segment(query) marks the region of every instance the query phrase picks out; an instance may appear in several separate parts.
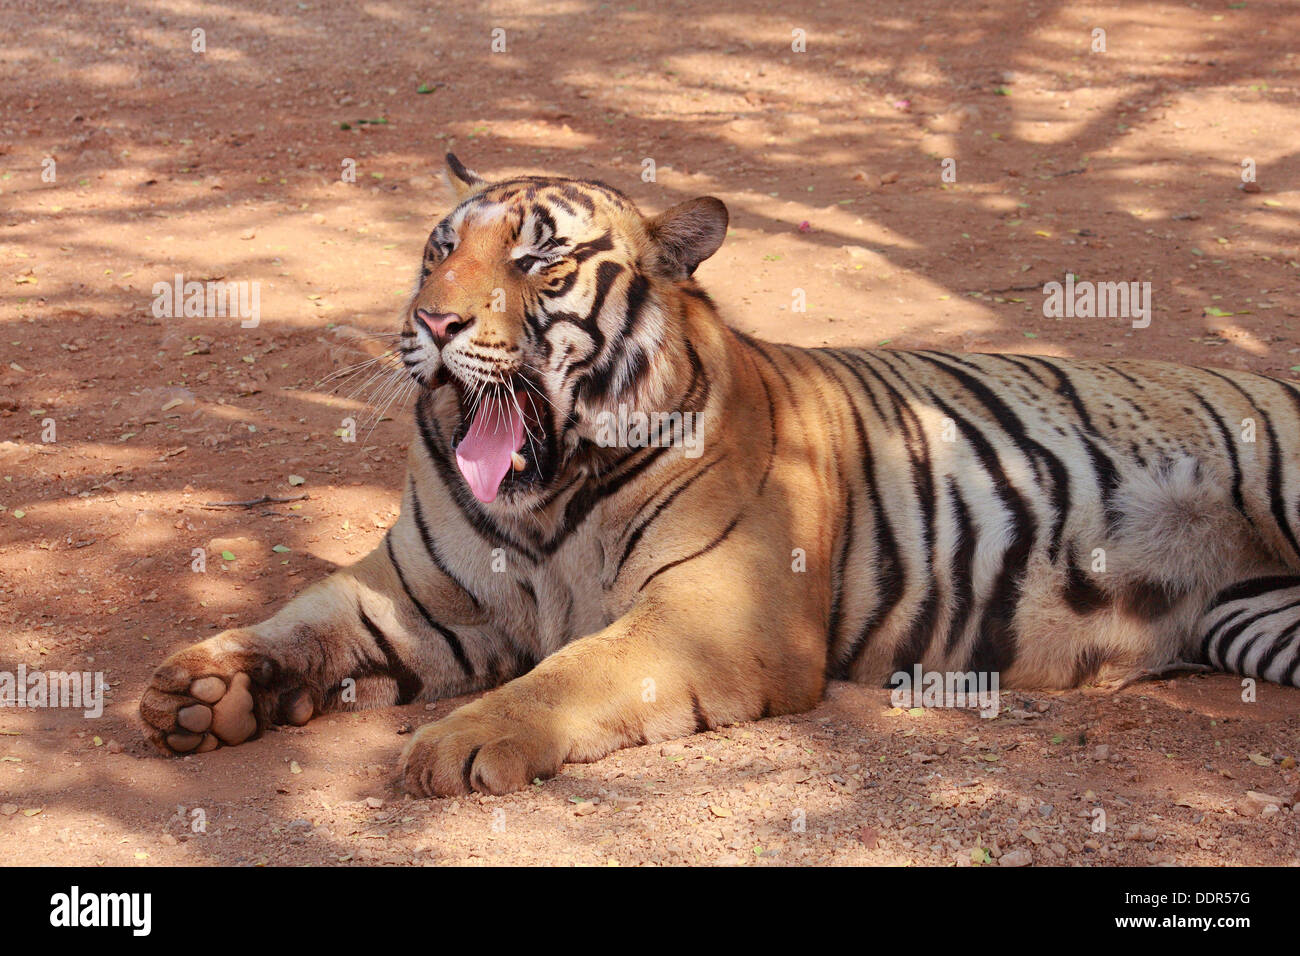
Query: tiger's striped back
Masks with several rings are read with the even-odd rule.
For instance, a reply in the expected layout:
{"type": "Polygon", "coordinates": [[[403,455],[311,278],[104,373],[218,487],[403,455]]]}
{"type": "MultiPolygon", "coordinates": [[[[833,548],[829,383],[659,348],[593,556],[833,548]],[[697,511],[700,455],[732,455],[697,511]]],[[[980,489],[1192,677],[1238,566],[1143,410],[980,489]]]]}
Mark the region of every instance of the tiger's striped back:
{"type": "MultiPolygon", "coordinates": [[[[1199,620],[1217,592],[1242,580],[1300,566],[1293,484],[1300,461],[1294,441],[1300,421],[1300,395],[1288,384],[1255,375],[1140,361],[1084,362],[1046,357],[839,349],[801,349],[745,340],[795,432],[814,428],[810,415],[822,416],[843,502],[835,546],[829,672],[875,683],[918,662],[935,670],[996,671],[1012,683],[1061,687],[1178,659],[1240,664],[1242,654],[1206,656],[1199,620]]],[[[1296,656],[1290,644],[1273,656],[1273,675],[1296,656]]]]}

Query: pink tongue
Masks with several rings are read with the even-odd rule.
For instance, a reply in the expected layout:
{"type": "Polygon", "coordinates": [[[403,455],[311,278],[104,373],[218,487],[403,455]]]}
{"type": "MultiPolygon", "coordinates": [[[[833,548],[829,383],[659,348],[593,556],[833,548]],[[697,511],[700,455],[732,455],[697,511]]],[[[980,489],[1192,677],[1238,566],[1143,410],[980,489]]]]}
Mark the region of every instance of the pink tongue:
{"type": "Polygon", "coordinates": [[[496,392],[483,395],[467,434],[456,449],[457,462],[461,472],[475,497],[485,503],[490,503],[496,498],[501,481],[512,466],[511,455],[522,447],[524,440],[524,424],[521,414],[510,397],[496,392]]]}

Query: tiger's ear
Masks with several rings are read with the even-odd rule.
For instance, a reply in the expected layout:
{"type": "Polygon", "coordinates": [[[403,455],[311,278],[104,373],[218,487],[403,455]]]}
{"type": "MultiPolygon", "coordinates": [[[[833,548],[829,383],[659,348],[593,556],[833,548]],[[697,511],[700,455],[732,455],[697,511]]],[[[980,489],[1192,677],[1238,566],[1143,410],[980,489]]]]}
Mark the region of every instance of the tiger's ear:
{"type": "Polygon", "coordinates": [[[647,221],[646,225],[656,249],[659,271],[668,278],[681,279],[691,276],[699,264],[717,251],[725,237],[729,220],[728,210],[722,201],[714,197],[700,197],[676,205],[647,221]]]}
{"type": "Polygon", "coordinates": [[[452,153],[448,152],[445,156],[446,168],[446,179],[459,201],[482,187],[487,182],[475,172],[469,169],[452,153]]]}

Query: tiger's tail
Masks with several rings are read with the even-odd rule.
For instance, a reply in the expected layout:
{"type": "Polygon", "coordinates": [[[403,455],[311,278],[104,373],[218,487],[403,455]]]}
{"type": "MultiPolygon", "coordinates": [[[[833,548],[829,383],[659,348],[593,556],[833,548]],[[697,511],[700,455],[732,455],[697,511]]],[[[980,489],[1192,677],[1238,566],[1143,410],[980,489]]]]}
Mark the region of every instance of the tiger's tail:
{"type": "Polygon", "coordinates": [[[1242,580],[1220,591],[1199,620],[1199,662],[1220,670],[1293,686],[1300,686],[1300,576],[1276,575],[1242,580]]]}

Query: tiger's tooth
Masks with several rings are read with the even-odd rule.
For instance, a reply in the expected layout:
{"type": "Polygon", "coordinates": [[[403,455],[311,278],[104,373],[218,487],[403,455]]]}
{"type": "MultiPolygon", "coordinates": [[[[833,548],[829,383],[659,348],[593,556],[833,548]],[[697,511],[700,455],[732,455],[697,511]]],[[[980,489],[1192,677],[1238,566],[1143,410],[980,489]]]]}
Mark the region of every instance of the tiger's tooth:
{"type": "Polygon", "coordinates": [[[517,451],[511,453],[511,462],[514,471],[519,472],[524,470],[527,466],[527,460],[517,451]]]}

